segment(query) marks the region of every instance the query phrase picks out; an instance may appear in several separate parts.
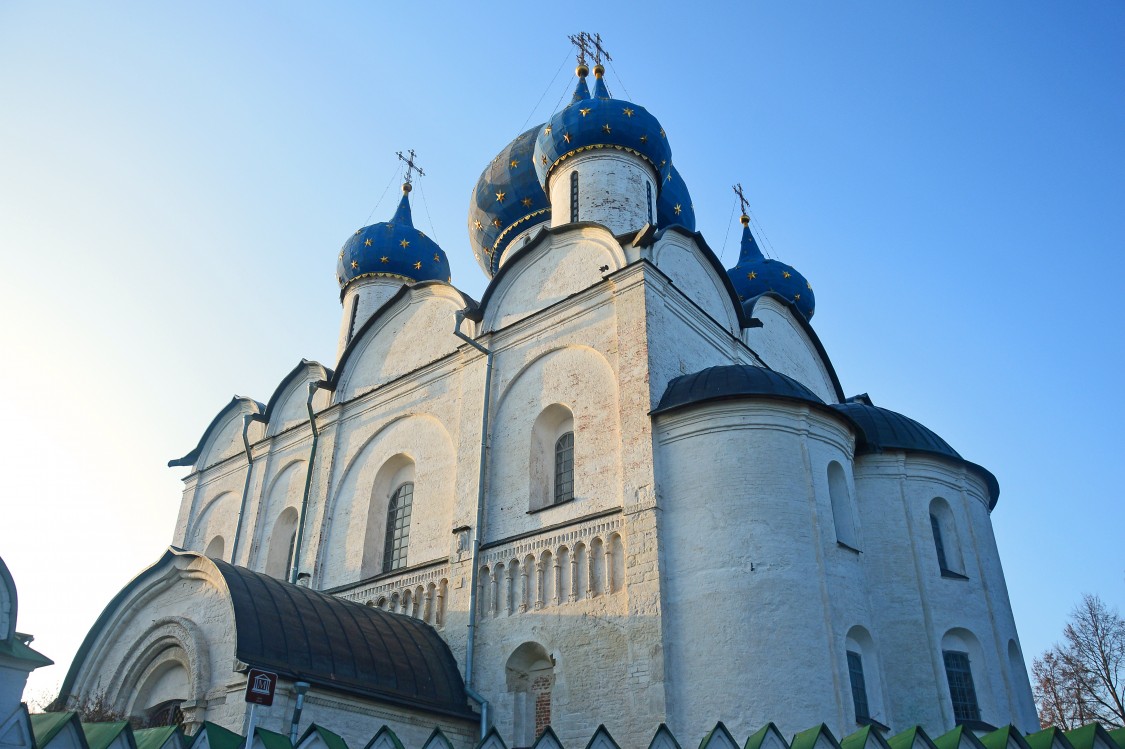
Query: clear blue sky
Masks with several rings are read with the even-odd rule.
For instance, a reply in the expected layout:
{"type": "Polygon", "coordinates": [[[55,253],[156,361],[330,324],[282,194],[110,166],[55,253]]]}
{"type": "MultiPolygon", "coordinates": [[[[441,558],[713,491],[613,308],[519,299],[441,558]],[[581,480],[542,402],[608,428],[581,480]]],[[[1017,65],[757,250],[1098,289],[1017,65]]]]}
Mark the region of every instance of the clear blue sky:
{"type": "Polygon", "coordinates": [[[1071,608],[1087,590],[1125,609],[1125,500],[1118,475],[1123,451],[1121,280],[1125,264],[1125,8],[1123,2],[913,2],[633,3],[604,8],[566,4],[60,3],[0,1],[0,275],[3,501],[0,549],[20,588],[20,625],[58,665],[35,676],[32,691],[57,684],[86,630],[112,595],[171,541],[183,471],[163,466],[193,447],[206,424],[235,392],[264,400],[302,356],[332,365],[340,312],[334,270],[338,249],[355,228],[391,215],[399,179],[394,151],[415,148],[427,173],[415,195],[414,216],[451,256],[454,284],[478,298],[486,284],[470,253],[465,225],[470,191],[485,164],[514,136],[550,115],[574,84],[567,33],[599,30],[613,55],[610,89],[659,116],[693,197],[699,228],[728,266],[735,260],[738,227],[730,184],[742,181],[771,254],[800,268],[817,290],[816,327],[849,394],[868,391],[877,403],[915,417],[997,475],[1003,491],[993,519],[1027,660],[1055,641],[1071,608]]]}

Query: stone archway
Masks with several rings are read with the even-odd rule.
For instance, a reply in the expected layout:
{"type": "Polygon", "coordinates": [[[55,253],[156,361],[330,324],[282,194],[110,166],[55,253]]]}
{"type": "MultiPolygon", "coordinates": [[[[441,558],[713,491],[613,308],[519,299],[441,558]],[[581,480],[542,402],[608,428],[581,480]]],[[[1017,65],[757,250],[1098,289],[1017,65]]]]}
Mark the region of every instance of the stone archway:
{"type": "Polygon", "coordinates": [[[512,735],[513,747],[529,747],[535,739],[551,722],[551,695],[555,680],[555,660],[541,644],[534,642],[525,642],[513,651],[506,664],[506,686],[513,698],[513,730],[512,735]]]}

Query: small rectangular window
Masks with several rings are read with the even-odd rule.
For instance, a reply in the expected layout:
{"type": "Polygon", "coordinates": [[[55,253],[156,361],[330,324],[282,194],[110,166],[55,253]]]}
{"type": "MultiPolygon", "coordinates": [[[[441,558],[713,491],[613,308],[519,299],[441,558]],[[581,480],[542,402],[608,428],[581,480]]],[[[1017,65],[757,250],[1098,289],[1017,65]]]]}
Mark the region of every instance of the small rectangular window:
{"type": "Polygon", "coordinates": [[[943,657],[955,719],[958,724],[967,722],[980,721],[980,712],[974,685],[968,653],[959,651],[943,651],[943,657]]]}
{"type": "Polygon", "coordinates": [[[949,571],[945,551],[940,521],[935,514],[931,513],[930,518],[931,525],[940,571],[945,572],[949,571]]]}
{"type": "Polygon", "coordinates": [[[579,176],[577,170],[571,173],[570,182],[571,182],[570,219],[572,223],[579,221],[579,176]]]}
{"type": "Polygon", "coordinates": [[[864,723],[871,719],[862,662],[860,654],[853,651],[846,651],[855,714],[857,722],[864,723]]]}

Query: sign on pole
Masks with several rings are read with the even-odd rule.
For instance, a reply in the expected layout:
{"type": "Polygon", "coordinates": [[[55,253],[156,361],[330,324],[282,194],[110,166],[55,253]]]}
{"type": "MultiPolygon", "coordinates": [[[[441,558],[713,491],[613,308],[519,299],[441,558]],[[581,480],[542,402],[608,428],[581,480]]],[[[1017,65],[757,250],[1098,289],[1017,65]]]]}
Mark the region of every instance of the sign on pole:
{"type": "Polygon", "coordinates": [[[277,673],[252,668],[248,671],[245,700],[248,703],[266,706],[272,706],[278,677],[277,673]]]}

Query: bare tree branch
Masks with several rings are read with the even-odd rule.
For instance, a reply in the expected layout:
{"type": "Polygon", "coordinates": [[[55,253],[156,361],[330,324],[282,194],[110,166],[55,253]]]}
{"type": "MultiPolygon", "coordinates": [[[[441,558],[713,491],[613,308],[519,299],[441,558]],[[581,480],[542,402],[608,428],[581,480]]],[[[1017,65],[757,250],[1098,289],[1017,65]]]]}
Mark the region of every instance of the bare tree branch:
{"type": "Polygon", "coordinates": [[[1034,690],[1041,723],[1045,727],[1051,724],[1069,730],[1091,722],[1098,722],[1108,729],[1125,726],[1125,622],[1116,610],[1108,608],[1096,595],[1085,595],[1080,605],[1075,608],[1063,632],[1064,642],[1054,646],[1033,662],[1034,690]]]}

